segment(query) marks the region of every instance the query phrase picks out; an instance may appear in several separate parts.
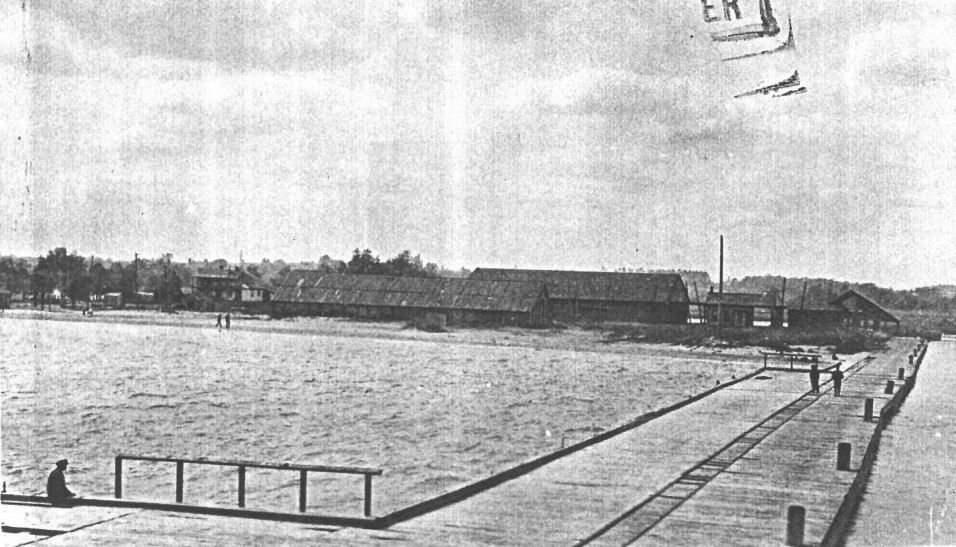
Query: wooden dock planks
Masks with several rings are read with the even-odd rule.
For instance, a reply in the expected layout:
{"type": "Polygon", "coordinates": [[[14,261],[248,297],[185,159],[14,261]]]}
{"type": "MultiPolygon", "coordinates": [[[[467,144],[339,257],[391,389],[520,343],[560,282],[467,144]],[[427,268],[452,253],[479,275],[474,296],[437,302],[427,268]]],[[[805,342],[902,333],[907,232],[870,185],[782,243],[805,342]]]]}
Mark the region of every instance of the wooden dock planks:
{"type": "MultiPolygon", "coordinates": [[[[641,538],[633,545],[682,545],[701,544],[754,545],[783,544],[786,538],[786,518],[788,505],[799,505],[806,508],[805,543],[818,544],[825,534],[852,482],[877,423],[863,421],[863,402],[865,397],[872,397],[877,411],[891,396],[883,394],[885,380],[894,377],[913,345],[909,340],[894,342],[890,350],[877,356],[863,371],[846,379],[842,397],[823,396],[817,403],[806,408],[748,453],[747,458],[739,460],[641,538]],[[836,470],[837,445],[840,441],[852,444],[850,472],[836,470]]],[[[617,545],[632,544],[625,540],[617,545]]]]}

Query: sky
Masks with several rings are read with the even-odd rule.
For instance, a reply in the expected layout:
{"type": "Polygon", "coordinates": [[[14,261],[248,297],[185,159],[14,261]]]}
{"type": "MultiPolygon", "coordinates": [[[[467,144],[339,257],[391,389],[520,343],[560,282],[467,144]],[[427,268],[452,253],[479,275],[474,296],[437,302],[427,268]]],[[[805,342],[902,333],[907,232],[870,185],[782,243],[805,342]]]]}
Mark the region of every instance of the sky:
{"type": "Polygon", "coordinates": [[[0,6],[0,254],[38,256],[57,246],[119,260],[173,253],[174,259],[315,260],[324,254],[347,259],[353,248],[369,248],[384,258],[408,249],[448,268],[503,267],[600,270],[626,268],[706,270],[717,276],[719,234],[725,237],[727,277],[767,274],[825,277],[903,288],[956,282],[956,45],[952,38],[956,3],[948,0],[776,0],[792,19],[797,41],[794,62],[808,93],[782,98],[732,98],[745,77],[719,59],[701,32],[701,0],[424,0],[384,1],[186,0],[17,0],[0,6]]]}

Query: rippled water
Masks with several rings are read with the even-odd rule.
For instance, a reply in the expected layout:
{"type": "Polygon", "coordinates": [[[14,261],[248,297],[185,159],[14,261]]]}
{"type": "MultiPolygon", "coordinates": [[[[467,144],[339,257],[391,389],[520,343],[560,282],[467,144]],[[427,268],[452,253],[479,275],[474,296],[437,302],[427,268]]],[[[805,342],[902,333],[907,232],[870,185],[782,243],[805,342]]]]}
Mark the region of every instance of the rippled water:
{"type": "MultiPolygon", "coordinates": [[[[665,406],[711,386],[715,373],[724,378],[748,372],[754,364],[732,364],[701,358],[493,346],[455,342],[387,339],[141,325],[0,319],[2,386],[2,454],[4,479],[12,492],[40,492],[55,460],[69,457],[68,483],[82,494],[105,496],[112,494],[113,458],[118,453],[183,456],[380,467],[386,472],[375,480],[374,514],[382,514],[428,498],[627,421],[647,411],[665,406]]],[[[309,509],[354,515],[361,514],[362,479],[321,476],[310,479],[309,509]]],[[[295,511],[297,473],[250,471],[247,479],[248,507],[295,511]]],[[[235,497],[235,471],[187,465],[185,501],[233,504],[235,497]]],[[[172,501],[174,465],[130,462],[124,474],[127,496],[172,501]]]]}

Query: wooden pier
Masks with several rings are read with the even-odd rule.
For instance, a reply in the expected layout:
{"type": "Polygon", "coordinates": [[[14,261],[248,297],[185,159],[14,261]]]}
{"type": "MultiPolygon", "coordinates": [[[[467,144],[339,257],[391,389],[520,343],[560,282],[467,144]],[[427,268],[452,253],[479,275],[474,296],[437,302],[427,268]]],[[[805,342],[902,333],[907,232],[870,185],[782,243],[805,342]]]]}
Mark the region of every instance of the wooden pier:
{"type": "Polygon", "coordinates": [[[306,524],[255,521],[218,515],[184,516],[177,513],[139,510],[49,538],[46,545],[86,543],[100,545],[202,543],[232,544],[253,542],[370,545],[398,542],[420,545],[579,545],[783,544],[787,540],[788,516],[803,515],[800,531],[805,544],[828,544],[845,531],[860,491],[879,436],[891,408],[911,385],[917,362],[909,362],[916,340],[898,339],[872,359],[863,354],[847,357],[842,395],[835,398],[827,371],[821,375],[821,393],[811,393],[806,370],[768,369],[683,404],[647,422],[624,428],[614,435],[525,466],[498,481],[484,482],[428,505],[377,517],[363,529],[346,523],[306,524]],[[838,445],[849,443],[849,454],[844,451],[843,469],[838,469],[838,445]],[[865,421],[866,399],[872,399],[873,417],[865,421]],[[904,368],[904,381],[899,380],[899,368],[904,368]],[[887,381],[895,382],[887,394],[887,381]]]}

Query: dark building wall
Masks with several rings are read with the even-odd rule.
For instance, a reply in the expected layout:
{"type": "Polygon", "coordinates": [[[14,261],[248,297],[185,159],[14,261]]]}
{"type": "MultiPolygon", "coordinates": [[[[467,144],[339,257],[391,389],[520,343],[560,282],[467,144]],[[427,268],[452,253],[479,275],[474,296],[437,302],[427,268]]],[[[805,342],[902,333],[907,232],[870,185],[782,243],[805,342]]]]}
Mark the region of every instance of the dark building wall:
{"type": "Polygon", "coordinates": [[[687,303],[635,302],[608,301],[603,300],[563,299],[551,299],[554,319],[569,321],[575,320],[656,323],[682,324],[687,322],[689,307],[687,303]]]}
{"type": "Polygon", "coordinates": [[[755,307],[743,306],[723,305],[718,308],[717,305],[709,304],[704,307],[705,316],[708,323],[713,324],[718,323],[718,310],[719,308],[722,316],[721,326],[734,327],[752,327],[755,319],[755,307]]]}
{"type": "Polygon", "coordinates": [[[379,306],[345,306],[314,303],[293,303],[272,301],[272,314],[278,317],[291,316],[318,316],[349,317],[373,320],[396,321],[415,321],[424,319],[426,314],[440,314],[445,316],[448,325],[461,325],[484,326],[504,325],[530,327],[546,327],[551,325],[550,307],[546,301],[541,301],[529,312],[469,310],[379,306]]]}
{"type": "Polygon", "coordinates": [[[846,326],[849,322],[849,313],[836,310],[807,310],[791,309],[789,312],[789,319],[788,324],[790,328],[808,329],[821,328],[832,328],[846,326]]]}

